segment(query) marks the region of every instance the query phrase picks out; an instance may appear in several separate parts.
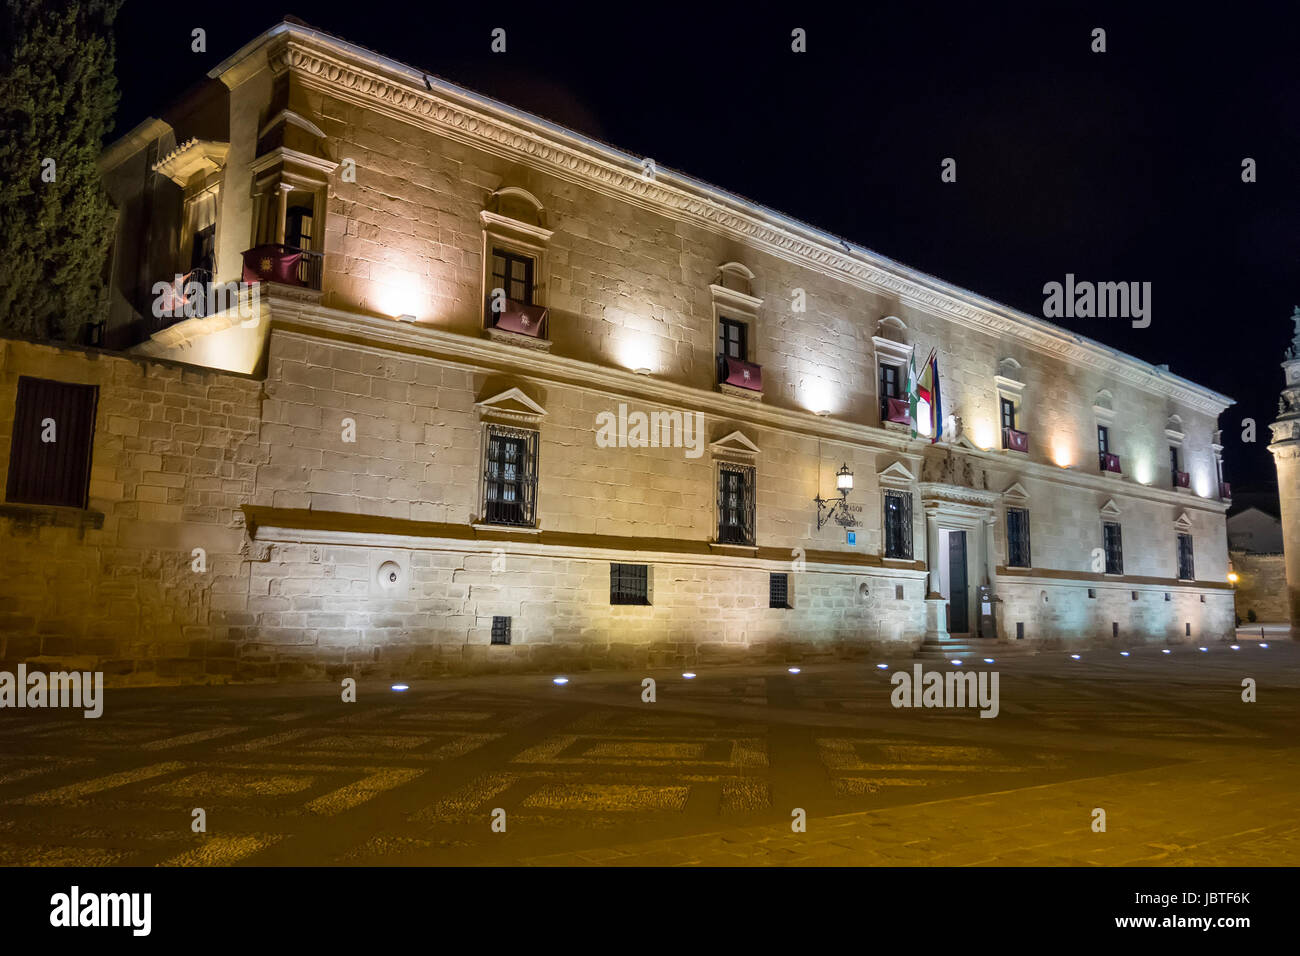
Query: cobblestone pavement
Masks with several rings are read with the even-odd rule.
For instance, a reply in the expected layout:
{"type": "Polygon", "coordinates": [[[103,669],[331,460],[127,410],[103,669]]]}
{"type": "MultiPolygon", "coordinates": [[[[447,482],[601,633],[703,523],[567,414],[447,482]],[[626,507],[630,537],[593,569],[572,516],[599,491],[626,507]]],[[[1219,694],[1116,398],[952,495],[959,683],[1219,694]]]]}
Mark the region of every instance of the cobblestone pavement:
{"type": "MultiPolygon", "coordinates": [[[[405,694],[362,683],[357,703],[345,704],[333,684],[109,691],[103,717],[89,721],[68,710],[0,710],[0,865],[448,864],[962,865],[1013,864],[1297,865],[1300,861],[1300,764],[1296,731],[1300,705],[1300,645],[1283,640],[1230,648],[1084,652],[1077,662],[1062,652],[975,666],[1000,673],[1000,715],[982,720],[976,710],[892,708],[890,672],[914,667],[912,659],[810,666],[793,675],[780,666],[703,669],[693,681],[671,672],[573,674],[567,687],[537,675],[460,678],[417,683],[405,694]],[[1244,677],[1258,681],[1258,703],[1241,701],[1244,677]],[[206,811],[207,833],[190,832],[193,808],[206,811]],[[644,676],[657,679],[657,701],[641,701],[644,676]],[[806,811],[806,833],[790,829],[795,808],[806,811]],[[1094,807],[1106,812],[1106,832],[1092,832],[1094,807]],[[495,809],[505,812],[505,833],[491,829],[495,809]]],[[[948,662],[926,662],[926,669],[954,670],[948,662]]]]}

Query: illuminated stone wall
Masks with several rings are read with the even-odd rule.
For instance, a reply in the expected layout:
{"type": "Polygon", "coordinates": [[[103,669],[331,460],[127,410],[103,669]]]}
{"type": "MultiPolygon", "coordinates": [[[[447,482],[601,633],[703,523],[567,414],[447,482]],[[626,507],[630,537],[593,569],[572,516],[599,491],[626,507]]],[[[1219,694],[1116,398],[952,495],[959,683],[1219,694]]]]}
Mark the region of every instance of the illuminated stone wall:
{"type": "Polygon", "coordinates": [[[110,680],[124,683],[223,680],[235,674],[242,631],[236,626],[212,626],[211,613],[246,602],[249,569],[242,555],[242,506],[252,494],[260,417],[260,383],[244,377],[104,354],[0,340],[0,481],[7,479],[17,380],[22,375],[99,386],[87,510],[4,504],[0,517],[0,660],[9,671],[18,660],[49,669],[68,667],[104,670],[110,680]],[[194,572],[195,548],[205,550],[206,571],[194,572]]]}

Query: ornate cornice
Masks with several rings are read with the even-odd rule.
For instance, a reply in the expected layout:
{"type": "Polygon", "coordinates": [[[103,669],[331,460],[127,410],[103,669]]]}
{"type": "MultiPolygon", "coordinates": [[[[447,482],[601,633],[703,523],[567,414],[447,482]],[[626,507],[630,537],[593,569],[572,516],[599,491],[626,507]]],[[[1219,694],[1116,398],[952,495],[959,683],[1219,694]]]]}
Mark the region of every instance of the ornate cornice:
{"type": "MultiPolygon", "coordinates": [[[[301,82],[390,115],[653,210],[740,239],[771,253],[877,293],[886,293],[940,317],[989,334],[1012,337],[1038,351],[1092,368],[1148,392],[1171,397],[1187,407],[1216,416],[1232,400],[1035,318],[1001,306],[805,226],[669,171],[644,179],[640,161],[540,119],[515,110],[318,31],[282,23],[267,53],[272,70],[292,70],[301,82]]],[[[234,70],[239,55],[226,63],[234,70]]]]}

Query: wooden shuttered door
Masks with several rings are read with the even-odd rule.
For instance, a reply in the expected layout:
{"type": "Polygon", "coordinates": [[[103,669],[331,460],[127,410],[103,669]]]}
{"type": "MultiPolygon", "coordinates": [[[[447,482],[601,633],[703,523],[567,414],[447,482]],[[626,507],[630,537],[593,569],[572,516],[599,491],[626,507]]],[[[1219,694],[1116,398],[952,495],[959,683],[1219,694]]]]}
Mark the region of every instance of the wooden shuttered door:
{"type": "Polygon", "coordinates": [[[18,381],[13,432],[10,450],[6,498],[9,502],[82,508],[86,507],[98,390],[96,386],[72,384],[23,376],[18,381]]]}

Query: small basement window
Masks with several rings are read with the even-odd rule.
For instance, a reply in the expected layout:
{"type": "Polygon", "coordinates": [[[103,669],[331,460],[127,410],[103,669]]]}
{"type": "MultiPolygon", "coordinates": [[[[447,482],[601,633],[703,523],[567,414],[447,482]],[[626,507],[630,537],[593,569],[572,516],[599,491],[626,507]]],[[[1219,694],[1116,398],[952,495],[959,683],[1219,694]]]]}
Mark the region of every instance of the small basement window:
{"type": "Polygon", "coordinates": [[[610,605],[650,605],[649,588],[648,565],[610,563],[610,605]]]}
{"type": "Polygon", "coordinates": [[[492,620],[491,645],[507,645],[511,644],[511,617],[507,616],[493,616],[492,620]]]}
{"type": "Polygon", "coordinates": [[[771,573],[769,579],[769,608],[789,609],[791,605],[789,599],[789,590],[788,573],[771,573]]]}

